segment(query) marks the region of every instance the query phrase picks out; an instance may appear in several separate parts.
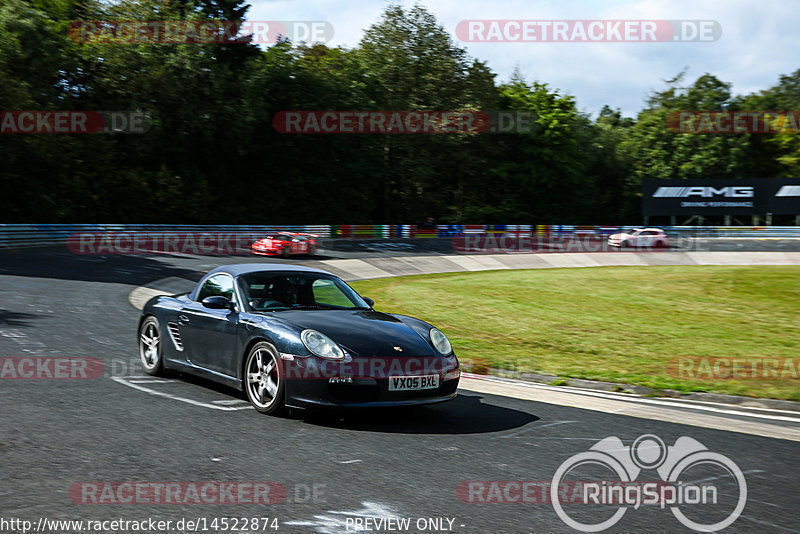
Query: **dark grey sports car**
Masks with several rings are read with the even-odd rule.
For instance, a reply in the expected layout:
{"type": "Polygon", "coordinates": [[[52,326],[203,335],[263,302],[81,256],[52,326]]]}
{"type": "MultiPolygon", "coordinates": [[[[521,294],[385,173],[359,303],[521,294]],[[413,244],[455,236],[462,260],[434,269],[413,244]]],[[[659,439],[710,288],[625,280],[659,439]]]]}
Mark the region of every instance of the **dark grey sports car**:
{"type": "Polygon", "coordinates": [[[250,403],[261,413],[275,413],[284,407],[345,406],[361,407],[424,404],[446,401],[455,397],[460,375],[459,363],[447,337],[432,325],[412,317],[375,311],[371,300],[360,296],[341,279],[332,274],[312,268],[282,264],[240,264],[220,267],[206,274],[189,294],[153,297],[144,307],[139,326],[139,351],[144,371],[154,376],[166,369],[195,374],[244,390],[250,403]]]}

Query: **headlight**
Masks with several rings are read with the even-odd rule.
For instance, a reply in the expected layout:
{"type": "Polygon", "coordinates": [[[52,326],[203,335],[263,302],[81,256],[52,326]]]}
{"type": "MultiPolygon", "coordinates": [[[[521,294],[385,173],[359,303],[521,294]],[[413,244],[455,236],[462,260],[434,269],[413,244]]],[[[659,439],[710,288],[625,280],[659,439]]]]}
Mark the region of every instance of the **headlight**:
{"type": "Polygon", "coordinates": [[[431,341],[435,349],[439,352],[444,355],[449,355],[452,351],[452,347],[447,337],[441,331],[436,328],[432,328],[430,331],[430,335],[431,341]]]}
{"type": "Polygon", "coordinates": [[[308,349],[312,353],[319,357],[328,359],[339,360],[344,359],[344,353],[340,347],[327,336],[315,330],[304,330],[301,334],[301,338],[304,344],[308,349]]]}

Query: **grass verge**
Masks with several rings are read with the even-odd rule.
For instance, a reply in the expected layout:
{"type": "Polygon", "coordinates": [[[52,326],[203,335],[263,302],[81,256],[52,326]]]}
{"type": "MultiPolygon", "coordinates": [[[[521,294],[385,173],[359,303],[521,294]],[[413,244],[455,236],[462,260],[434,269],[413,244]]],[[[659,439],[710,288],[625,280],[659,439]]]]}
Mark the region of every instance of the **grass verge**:
{"type": "Polygon", "coordinates": [[[625,383],[685,392],[702,391],[800,401],[800,382],[797,368],[800,363],[800,266],[655,266],[651,267],[608,267],[491,271],[414,276],[362,281],[351,284],[363,295],[376,299],[376,309],[419,317],[439,327],[449,336],[461,361],[491,367],[585,379],[625,383]]]}

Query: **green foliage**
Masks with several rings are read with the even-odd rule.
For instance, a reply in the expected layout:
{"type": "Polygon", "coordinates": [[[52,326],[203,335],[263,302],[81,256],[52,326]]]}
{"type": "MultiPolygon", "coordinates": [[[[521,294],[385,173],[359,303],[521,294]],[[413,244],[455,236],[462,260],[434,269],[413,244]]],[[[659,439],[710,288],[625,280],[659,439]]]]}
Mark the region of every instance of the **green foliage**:
{"type": "Polygon", "coordinates": [[[499,155],[497,164],[487,169],[491,190],[487,192],[476,190],[477,194],[488,194],[492,202],[485,204],[475,195],[469,205],[468,219],[498,223],[505,221],[520,223],[531,221],[542,223],[546,221],[581,221],[591,217],[596,197],[596,184],[587,173],[586,162],[581,154],[587,141],[581,138],[582,129],[587,125],[578,113],[572,97],[560,95],[541,83],[528,84],[519,76],[510,82],[499,87],[500,109],[530,112],[536,117],[531,133],[487,136],[481,140],[491,148],[491,152],[499,155]]]}

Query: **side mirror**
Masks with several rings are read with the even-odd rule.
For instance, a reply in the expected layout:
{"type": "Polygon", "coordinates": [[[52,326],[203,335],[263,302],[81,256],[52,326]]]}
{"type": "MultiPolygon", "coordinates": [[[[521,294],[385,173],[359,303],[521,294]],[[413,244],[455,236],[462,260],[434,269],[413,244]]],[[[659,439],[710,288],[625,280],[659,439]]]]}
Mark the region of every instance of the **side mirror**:
{"type": "Polygon", "coordinates": [[[204,298],[201,302],[203,306],[212,309],[228,309],[235,312],[235,306],[233,302],[226,298],[221,296],[211,296],[204,298]]]}
{"type": "Polygon", "coordinates": [[[370,307],[374,307],[374,300],[370,298],[366,297],[362,297],[362,298],[370,307]]]}

